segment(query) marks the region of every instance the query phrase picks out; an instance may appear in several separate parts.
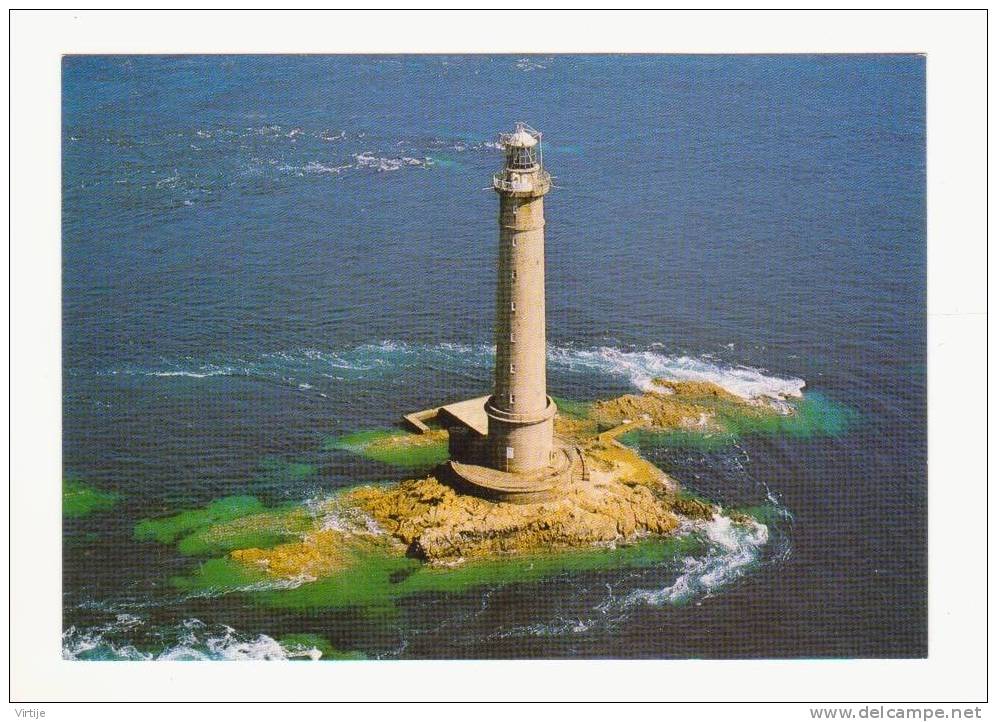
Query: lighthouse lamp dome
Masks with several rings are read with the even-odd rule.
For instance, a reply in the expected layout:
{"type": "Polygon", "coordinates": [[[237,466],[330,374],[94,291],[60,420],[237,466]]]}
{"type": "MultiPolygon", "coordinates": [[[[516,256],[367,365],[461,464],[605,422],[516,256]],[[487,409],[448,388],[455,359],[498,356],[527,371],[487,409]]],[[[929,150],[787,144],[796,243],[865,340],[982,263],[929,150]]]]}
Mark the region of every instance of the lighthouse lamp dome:
{"type": "Polygon", "coordinates": [[[502,139],[503,143],[506,147],[527,148],[531,148],[538,144],[538,138],[528,131],[524,123],[517,123],[516,131],[512,134],[504,135],[502,139]]]}
{"type": "Polygon", "coordinates": [[[500,135],[500,141],[505,151],[507,169],[520,171],[533,170],[537,165],[537,160],[535,148],[538,144],[540,138],[539,133],[531,131],[524,123],[520,122],[513,133],[500,135]]]}

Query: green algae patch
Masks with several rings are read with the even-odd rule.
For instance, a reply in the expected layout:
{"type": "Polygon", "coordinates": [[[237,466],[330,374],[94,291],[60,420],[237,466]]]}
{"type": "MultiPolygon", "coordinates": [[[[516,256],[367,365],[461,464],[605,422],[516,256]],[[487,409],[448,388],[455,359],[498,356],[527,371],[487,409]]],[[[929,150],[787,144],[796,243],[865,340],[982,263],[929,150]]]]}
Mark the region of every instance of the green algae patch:
{"type": "Polygon", "coordinates": [[[777,526],[786,522],[787,519],[792,520],[792,516],[788,510],[771,504],[763,504],[754,506],[736,509],[736,512],[752,518],[754,520],[767,526],[777,526]]]}
{"type": "Polygon", "coordinates": [[[275,608],[310,610],[359,608],[373,615],[394,614],[393,601],[400,595],[392,588],[395,580],[407,577],[423,564],[417,560],[381,550],[352,553],[349,565],[343,569],[317,579],[285,579],[272,576],[258,566],[243,563],[231,557],[211,559],[200,564],[190,576],[171,578],[171,584],[176,588],[191,594],[220,594],[239,591],[250,593],[256,602],[275,608]]]}
{"type": "Polygon", "coordinates": [[[624,568],[641,568],[657,565],[681,557],[702,552],[706,548],[703,541],[696,533],[679,536],[647,539],[621,546],[601,546],[542,554],[518,555],[469,561],[455,566],[432,565],[400,555],[382,547],[354,550],[349,567],[315,580],[297,581],[283,580],[229,558],[207,560],[191,576],[172,579],[174,587],[190,593],[224,593],[238,591],[250,593],[256,602],[274,608],[314,611],[334,609],[359,609],[370,617],[391,617],[399,600],[421,593],[455,594],[479,587],[493,587],[543,580],[565,574],[624,568]]]}
{"type": "Polygon", "coordinates": [[[186,510],[169,517],[143,520],[137,523],[134,529],[134,539],[141,541],[152,540],[166,544],[172,543],[178,539],[210,525],[225,522],[264,511],[264,505],[254,496],[232,496],[219,499],[202,508],[186,510]]]}
{"type": "Polygon", "coordinates": [[[292,660],[309,659],[315,659],[337,661],[358,661],[368,659],[365,655],[358,651],[344,651],[335,647],[322,636],[311,633],[296,633],[283,636],[277,641],[285,649],[292,660]]]}
{"type": "Polygon", "coordinates": [[[633,448],[653,448],[658,447],[692,449],[705,452],[718,451],[729,447],[737,443],[738,437],[732,433],[723,433],[703,431],[687,430],[662,431],[642,429],[638,428],[620,435],[616,439],[624,444],[633,448]]]}
{"type": "Polygon", "coordinates": [[[197,529],[179,541],[177,548],[180,553],[189,556],[210,556],[251,547],[267,548],[298,538],[311,529],[315,519],[308,509],[299,505],[289,505],[283,507],[219,522],[214,522],[197,529]]]}
{"type": "Polygon", "coordinates": [[[724,416],[724,423],[730,432],[737,435],[756,434],[782,435],[797,438],[810,438],[818,436],[827,436],[836,437],[843,434],[858,421],[858,414],[855,410],[831,400],[822,394],[813,391],[800,400],[791,402],[792,411],[788,414],[753,416],[731,414],[724,416]]]}
{"type": "Polygon", "coordinates": [[[230,558],[225,557],[207,560],[199,564],[190,576],[175,576],[170,579],[171,585],[179,590],[193,594],[221,594],[238,591],[248,591],[275,582],[265,572],[240,563],[230,558]]]}
{"type": "Polygon", "coordinates": [[[115,506],[121,497],[117,493],[95,489],[74,478],[63,479],[62,496],[63,516],[70,518],[82,518],[96,512],[109,510],[115,506]]]}
{"type": "Polygon", "coordinates": [[[612,547],[606,546],[561,551],[557,553],[513,556],[503,558],[474,560],[452,568],[425,565],[401,582],[399,586],[405,595],[420,592],[459,592],[479,586],[502,586],[508,584],[537,581],[565,574],[623,568],[640,568],[657,565],[677,557],[696,553],[703,550],[703,541],[695,535],[686,534],[679,536],[647,539],[634,543],[612,547]]]}
{"type": "Polygon", "coordinates": [[[578,443],[585,443],[606,428],[596,420],[589,417],[593,403],[567,399],[559,397],[552,397],[557,405],[557,414],[554,421],[555,433],[562,438],[578,443]]]}
{"type": "Polygon", "coordinates": [[[254,547],[266,548],[297,539],[312,529],[315,521],[314,513],[305,505],[294,503],[272,508],[265,508],[258,498],[251,496],[233,496],[216,500],[199,509],[186,510],[169,517],[143,520],[137,523],[134,530],[136,540],[152,540],[165,544],[176,543],[179,553],[189,556],[215,556],[236,550],[254,547]]]}
{"type": "Polygon", "coordinates": [[[443,430],[432,430],[426,433],[418,434],[389,429],[360,431],[343,436],[327,439],[322,446],[323,450],[345,450],[379,462],[399,467],[428,469],[446,461],[449,457],[447,432],[443,430]]]}
{"type": "Polygon", "coordinates": [[[557,407],[558,413],[580,419],[588,419],[591,408],[591,402],[587,402],[552,396],[557,407]]]}
{"type": "MultiPolygon", "coordinates": [[[[306,610],[339,609],[357,608],[372,616],[390,616],[394,614],[394,601],[404,595],[401,586],[393,580],[409,578],[424,563],[414,559],[376,549],[354,554],[350,564],[345,568],[332,574],[285,589],[277,588],[263,590],[254,594],[254,598],[262,604],[275,608],[306,610]]],[[[282,580],[269,578],[276,583],[282,580]]]]}

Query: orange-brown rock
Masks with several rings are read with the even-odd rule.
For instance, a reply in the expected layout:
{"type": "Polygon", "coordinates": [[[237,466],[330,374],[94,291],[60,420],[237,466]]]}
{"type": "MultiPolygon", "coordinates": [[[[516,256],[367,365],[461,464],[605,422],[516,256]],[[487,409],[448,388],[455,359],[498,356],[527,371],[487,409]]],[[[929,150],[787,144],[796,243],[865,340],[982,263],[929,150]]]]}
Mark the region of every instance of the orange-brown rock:
{"type": "MultiPolygon", "coordinates": [[[[524,553],[544,552],[602,544],[625,543],[649,535],[666,535],[675,532],[682,519],[711,519],[721,508],[679,493],[678,484],[635,451],[615,441],[614,436],[641,425],[652,430],[696,429],[706,431],[722,430],[720,413],[775,413],[771,408],[738,397],[709,382],[676,382],[656,378],[654,391],[591,403],[583,415],[560,414],[554,424],[559,438],[581,448],[585,474],[577,468],[553,500],[534,504],[491,501],[456,490],[433,475],[386,485],[354,487],[316,506],[313,527],[302,531],[301,539],[266,549],[244,549],[233,552],[231,557],[285,579],[319,578],[355,563],[355,552],[363,546],[382,545],[437,563],[454,563],[466,559],[524,553]]],[[[428,440],[439,444],[441,432],[435,432],[428,440]]],[[[391,439],[383,444],[404,443],[391,439]]]]}
{"type": "Polygon", "coordinates": [[[669,395],[650,392],[642,395],[630,394],[608,400],[596,402],[592,406],[591,417],[607,425],[614,425],[630,421],[644,420],[647,427],[662,430],[697,429],[707,431],[719,430],[713,409],[694,402],[685,400],[669,395]]]}
{"type": "Polygon", "coordinates": [[[586,454],[590,479],[573,481],[555,501],[535,504],[498,503],[459,493],[432,476],[385,487],[361,487],[348,492],[340,501],[345,505],[355,505],[369,514],[383,529],[406,545],[411,553],[434,562],[455,561],[459,559],[627,541],[650,534],[666,534],[674,530],[680,521],[673,510],[676,486],[672,480],[629,449],[613,443],[591,447],[586,454]]]}
{"type": "Polygon", "coordinates": [[[737,404],[746,404],[746,400],[732,393],[715,383],[707,381],[678,381],[661,378],[651,380],[655,388],[652,392],[665,393],[688,399],[717,399],[737,404]]]}
{"type": "Polygon", "coordinates": [[[760,400],[747,400],[731,393],[712,382],[688,381],[674,381],[657,378],[653,380],[654,388],[643,394],[630,394],[593,403],[589,413],[590,418],[603,425],[614,425],[630,421],[643,421],[647,428],[659,431],[683,430],[715,433],[724,431],[722,418],[718,417],[718,412],[748,416],[762,416],[778,413],[775,408],[760,400]]]}
{"type": "Polygon", "coordinates": [[[344,568],[351,562],[348,552],[350,544],[345,535],[338,531],[318,529],[305,534],[301,541],[289,542],[267,549],[253,548],[231,551],[231,557],[248,565],[258,567],[277,577],[292,579],[297,578],[318,578],[344,568]]]}

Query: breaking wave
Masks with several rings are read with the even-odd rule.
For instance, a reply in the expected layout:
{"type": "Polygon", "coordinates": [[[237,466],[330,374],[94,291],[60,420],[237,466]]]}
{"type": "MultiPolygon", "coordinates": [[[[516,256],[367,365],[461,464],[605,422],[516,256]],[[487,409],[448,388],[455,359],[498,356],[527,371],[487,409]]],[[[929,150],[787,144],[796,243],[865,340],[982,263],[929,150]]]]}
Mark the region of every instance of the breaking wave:
{"type": "Polygon", "coordinates": [[[420,158],[408,156],[392,157],[384,157],[369,153],[361,153],[353,155],[357,168],[370,168],[380,172],[388,172],[398,170],[406,166],[411,166],[427,168],[433,164],[431,159],[427,157],[420,158]]]}
{"type": "Polygon", "coordinates": [[[667,604],[682,604],[692,599],[706,596],[739,578],[761,561],[763,548],[769,540],[769,530],[767,526],[755,521],[748,524],[735,524],[729,518],[717,515],[713,520],[697,524],[697,531],[709,542],[706,555],[685,557],[682,561],[682,568],[678,577],[668,585],[657,589],[639,589],[632,591],[616,602],[619,607],[626,608],[641,604],[656,606],[667,604]]]}
{"type": "MultiPolygon", "coordinates": [[[[439,343],[430,345],[391,341],[383,341],[340,350],[299,349],[287,352],[268,353],[246,358],[208,358],[203,360],[187,357],[163,361],[156,367],[132,365],[99,373],[201,379],[217,376],[244,376],[277,379],[306,390],[315,382],[365,380],[403,372],[415,368],[457,373],[471,369],[488,369],[494,361],[494,347],[486,344],[439,343]]],[[[744,399],[779,400],[801,396],[805,383],[803,379],[772,374],[762,369],[741,365],[726,365],[708,358],[666,354],[653,350],[626,351],[610,347],[582,348],[551,346],[548,353],[549,370],[557,374],[588,373],[617,378],[640,390],[651,389],[655,378],[679,381],[709,381],[744,399]]]]}
{"type": "Polygon", "coordinates": [[[777,531],[773,534],[767,525],[753,520],[747,523],[735,523],[729,518],[717,515],[712,521],[687,522],[681,533],[697,535],[705,542],[705,548],[699,553],[678,558],[673,562],[651,572],[662,586],[657,586],[646,576],[626,576],[606,586],[606,596],[596,603],[592,600],[585,604],[583,594],[575,595],[576,603],[571,603],[556,616],[546,620],[501,629],[489,636],[496,638],[573,636],[612,629],[626,622],[637,607],[678,606],[711,596],[760,565],[780,560],[788,553],[788,539],[777,531]]]}
{"type": "Polygon", "coordinates": [[[554,347],[549,353],[551,365],[571,370],[592,370],[628,379],[633,386],[644,391],[652,389],[655,377],[676,381],[703,381],[715,383],[731,393],[746,399],[782,399],[801,396],[806,382],[798,378],[787,378],[771,375],[760,369],[746,366],[725,366],[701,357],[665,355],[655,351],[625,351],[609,347],[586,350],[554,347]]]}
{"type": "Polygon", "coordinates": [[[306,644],[283,644],[263,633],[255,636],[240,633],[226,625],[209,625],[197,619],[187,619],[178,625],[145,630],[146,621],[137,615],[119,614],[114,621],[87,628],[70,627],[62,635],[62,659],[69,660],[180,661],[203,660],[263,660],[320,659],[323,653],[316,647],[306,644]],[[142,637],[144,632],[147,639],[139,646],[131,640],[142,637]]]}

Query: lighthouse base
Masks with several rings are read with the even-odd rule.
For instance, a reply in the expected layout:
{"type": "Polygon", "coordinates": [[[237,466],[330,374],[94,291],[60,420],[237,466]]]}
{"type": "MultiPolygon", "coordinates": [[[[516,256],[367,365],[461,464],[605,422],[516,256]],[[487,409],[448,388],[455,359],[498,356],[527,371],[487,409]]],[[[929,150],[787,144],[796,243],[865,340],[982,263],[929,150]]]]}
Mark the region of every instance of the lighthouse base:
{"type": "Polygon", "coordinates": [[[582,475],[582,458],[575,447],[558,446],[551,456],[551,465],[529,472],[506,472],[483,466],[451,460],[443,466],[449,481],[461,490],[489,500],[522,504],[538,503],[553,500],[564,494],[576,474],[582,475]]]}

